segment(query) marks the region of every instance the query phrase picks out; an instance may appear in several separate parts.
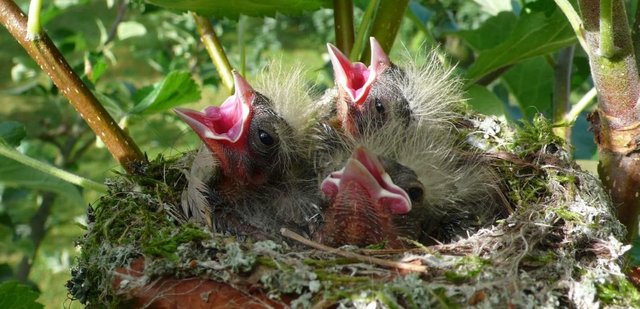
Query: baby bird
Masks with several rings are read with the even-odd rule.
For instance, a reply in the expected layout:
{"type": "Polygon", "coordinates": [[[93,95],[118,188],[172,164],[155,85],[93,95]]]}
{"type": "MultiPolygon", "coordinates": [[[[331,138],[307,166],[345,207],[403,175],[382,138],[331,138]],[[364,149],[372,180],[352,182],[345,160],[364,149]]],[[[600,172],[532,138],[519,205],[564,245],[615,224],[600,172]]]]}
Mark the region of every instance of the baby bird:
{"type": "Polygon", "coordinates": [[[497,178],[486,165],[481,164],[481,156],[459,141],[454,133],[441,130],[431,130],[425,126],[412,126],[408,128],[404,123],[391,121],[359,138],[345,138],[340,149],[331,154],[331,158],[318,158],[325,163],[327,177],[320,184],[326,198],[323,210],[323,222],[314,237],[318,241],[333,245],[353,244],[362,246],[386,241],[389,247],[402,247],[401,237],[411,238],[426,244],[452,241],[470,231],[489,224],[505,213],[498,199],[497,178]]]}
{"type": "Polygon", "coordinates": [[[363,63],[357,62],[353,63],[333,45],[327,43],[329,53],[335,76],[336,90],[329,90],[322,101],[335,106],[334,118],[335,126],[352,135],[359,135],[369,127],[379,126],[390,119],[408,124],[414,122],[421,124],[436,124],[447,122],[451,117],[452,105],[461,101],[460,82],[452,76],[452,70],[445,69],[433,52],[427,54],[425,63],[421,65],[414,60],[407,61],[400,67],[392,63],[375,38],[371,37],[371,65],[367,67],[363,63]]]}
{"type": "Polygon", "coordinates": [[[313,123],[313,105],[302,83],[301,70],[284,72],[275,64],[272,71],[264,74],[260,87],[263,92],[256,91],[238,74],[234,71],[235,91],[220,107],[210,106],[202,112],[176,107],[175,112],[196,132],[206,147],[196,154],[190,171],[185,172],[189,181],[188,187],[183,193],[183,209],[188,216],[211,227],[215,231],[267,238],[276,234],[280,227],[286,226],[295,230],[305,229],[309,222],[317,213],[317,203],[318,195],[309,161],[305,159],[309,145],[306,138],[313,123]]]}
{"type": "Polygon", "coordinates": [[[411,201],[408,193],[394,183],[378,158],[364,147],[357,147],[342,169],[338,171],[333,172],[322,181],[321,190],[328,199],[328,206],[323,215],[324,219],[323,224],[315,234],[315,240],[330,245],[342,245],[346,244],[362,246],[388,241],[395,245],[399,245],[393,215],[403,215],[411,212],[411,201]]]}

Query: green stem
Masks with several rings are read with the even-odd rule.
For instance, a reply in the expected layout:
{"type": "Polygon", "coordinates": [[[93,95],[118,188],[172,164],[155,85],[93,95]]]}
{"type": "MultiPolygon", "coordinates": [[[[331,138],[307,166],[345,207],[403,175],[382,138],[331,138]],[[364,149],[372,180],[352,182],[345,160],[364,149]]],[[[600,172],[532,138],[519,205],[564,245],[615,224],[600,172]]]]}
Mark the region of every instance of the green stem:
{"type": "Polygon", "coordinates": [[[191,12],[192,16],[196,24],[196,27],[200,35],[202,41],[210,57],[220,76],[224,86],[232,93],[234,88],[233,78],[231,73],[232,69],[225,52],[217,36],[208,19],[191,12]]]}
{"type": "Polygon", "coordinates": [[[353,47],[349,56],[352,61],[356,61],[360,59],[365,46],[367,44],[373,21],[375,17],[380,4],[380,0],[371,0],[368,4],[363,16],[362,20],[360,24],[356,33],[356,38],[353,47]]]}
{"type": "Polygon", "coordinates": [[[569,124],[575,122],[581,112],[586,109],[593,100],[597,95],[596,87],[594,87],[587,92],[571,109],[565,116],[564,122],[569,123],[569,124]]]}
{"type": "Polygon", "coordinates": [[[574,31],[579,42],[581,46],[584,50],[588,52],[588,45],[586,44],[584,30],[582,21],[580,17],[576,11],[568,0],[554,0],[558,6],[562,11],[567,18],[574,31]]]}
{"type": "Polygon", "coordinates": [[[42,2],[42,0],[31,0],[29,7],[28,15],[27,30],[27,36],[29,40],[36,40],[40,38],[41,28],[40,17],[42,2]]]}
{"type": "Polygon", "coordinates": [[[63,180],[75,185],[88,189],[91,189],[100,192],[106,192],[108,188],[104,185],[83,177],[70,173],[27,156],[3,144],[0,144],[0,155],[1,155],[25,165],[63,180]]]}
{"type": "Polygon", "coordinates": [[[337,47],[345,54],[350,54],[354,41],[353,12],[353,0],[333,0],[334,14],[334,19],[336,42],[337,47]]]}
{"type": "MultiPolygon", "coordinates": [[[[406,10],[408,6],[409,0],[382,0],[375,18],[371,32],[371,36],[375,37],[385,52],[389,53],[392,47],[406,10]]],[[[370,47],[362,55],[364,64],[370,62],[370,47]]]]}
{"type": "Polygon", "coordinates": [[[571,107],[570,100],[569,101],[571,90],[570,86],[572,66],[575,44],[561,50],[555,67],[555,75],[553,105],[553,123],[560,125],[553,128],[554,133],[564,139],[569,146],[571,139],[571,128],[569,123],[564,122],[566,115],[569,111],[571,107]]]}
{"type": "Polygon", "coordinates": [[[140,163],[146,162],[146,158],[129,135],[120,128],[90,90],[74,72],[69,64],[44,31],[41,32],[39,40],[33,41],[29,40],[27,32],[27,18],[13,0],[0,0],[0,22],[24,49],[29,55],[49,76],[61,93],[65,96],[92,130],[104,143],[113,156],[128,173],[135,174],[139,172],[140,163]]]}
{"type": "Polygon", "coordinates": [[[613,23],[612,19],[613,15],[612,8],[612,0],[601,0],[600,3],[600,53],[603,57],[607,58],[611,58],[614,56],[615,52],[613,23]]]}

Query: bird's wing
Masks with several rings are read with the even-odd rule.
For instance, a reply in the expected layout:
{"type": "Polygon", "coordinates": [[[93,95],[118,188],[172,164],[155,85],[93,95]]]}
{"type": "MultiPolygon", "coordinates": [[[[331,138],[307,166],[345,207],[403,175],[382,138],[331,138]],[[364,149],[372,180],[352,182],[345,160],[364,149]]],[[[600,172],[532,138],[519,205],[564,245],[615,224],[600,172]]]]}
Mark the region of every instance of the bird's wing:
{"type": "Polygon", "coordinates": [[[212,215],[210,206],[207,197],[211,194],[209,184],[217,169],[218,163],[216,158],[206,147],[202,146],[194,155],[193,162],[190,169],[183,172],[188,182],[187,187],[182,193],[181,199],[182,209],[187,218],[193,218],[194,221],[205,224],[209,227],[212,227],[212,215]]]}

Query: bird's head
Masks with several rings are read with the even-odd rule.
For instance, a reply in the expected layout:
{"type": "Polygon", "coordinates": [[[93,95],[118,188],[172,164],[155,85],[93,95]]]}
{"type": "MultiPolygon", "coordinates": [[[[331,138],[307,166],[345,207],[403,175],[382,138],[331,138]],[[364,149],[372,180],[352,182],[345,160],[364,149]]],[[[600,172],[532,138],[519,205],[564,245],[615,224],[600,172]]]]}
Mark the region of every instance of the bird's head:
{"type": "Polygon", "coordinates": [[[334,70],[335,80],[338,90],[337,110],[340,123],[344,130],[354,135],[359,135],[365,127],[369,127],[373,125],[378,125],[383,122],[393,113],[408,119],[410,115],[407,102],[404,98],[397,82],[397,76],[402,75],[402,71],[392,63],[378,42],[372,36],[370,40],[371,48],[371,63],[368,67],[360,62],[352,62],[333,45],[327,44],[331,62],[334,70]]]}
{"type": "Polygon", "coordinates": [[[357,147],[342,169],[332,173],[324,179],[321,185],[321,190],[328,200],[328,205],[325,212],[324,224],[316,236],[319,241],[333,245],[339,245],[350,244],[363,246],[388,241],[397,241],[397,232],[393,218],[410,213],[412,206],[411,198],[408,193],[393,182],[390,176],[385,170],[378,157],[363,147],[357,147]]]}
{"type": "Polygon", "coordinates": [[[224,101],[220,106],[209,106],[203,112],[182,108],[173,109],[177,115],[185,121],[198,135],[205,144],[212,152],[220,163],[220,168],[224,177],[245,184],[260,184],[266,182],[278,168],[276,160],[278,150],[280,129],[286,129],[287,125],[285,121],[274,112],[269,99],[253,89],[245,79],[234,71],[235,93],[224,101]]]}

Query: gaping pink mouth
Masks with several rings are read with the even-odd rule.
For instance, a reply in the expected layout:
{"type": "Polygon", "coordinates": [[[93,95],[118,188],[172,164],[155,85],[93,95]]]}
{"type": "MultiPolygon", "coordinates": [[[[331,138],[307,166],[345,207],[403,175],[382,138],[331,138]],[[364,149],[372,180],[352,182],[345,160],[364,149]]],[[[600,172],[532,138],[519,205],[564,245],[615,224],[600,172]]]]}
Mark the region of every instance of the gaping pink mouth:
{"type": "Polygon", "coordinates": [[[243,136],[246,124],[249,120],[251,112],[251,103],[255,95],[255,91],[251,87],[237,72],[233,71],[235,86],[235,93],[226,99],[221,106],[209,106],[202,112],[197,111],[185,108],[176,108],[173,110],[203,138],[218,140],[224,140],[235,143],[243,136]]]}
{"type": "Polygon", "coordinates": [[[378,76],[386,69],[391,66],[391,62],[386,54],[375,38],[370,37],[371,49],[371,65],[368,67],[360,62],[356,62],[352,63],[341,51],[331,44],[327,44],[329,53],[333,68],[337,85],[345,91],[356,106],[360,106],[365,100],[371,88],[371,86],[378,76]]]}
{"type": "Polygon", "coordinates": [[[384,169],[378,158],[363,147],[358,147],[348,160],[344,168],[338,171],[332,173],[324,179],[321,185],[321,191],[330,198],[335,197],[346,184],[350,182],[356,182],[366,189],[371,198],[387,206],[392,214],[407,214],[411,209],[411,202],[407,193],[402,189],[393,183],[389,175],[384,169]]]}

